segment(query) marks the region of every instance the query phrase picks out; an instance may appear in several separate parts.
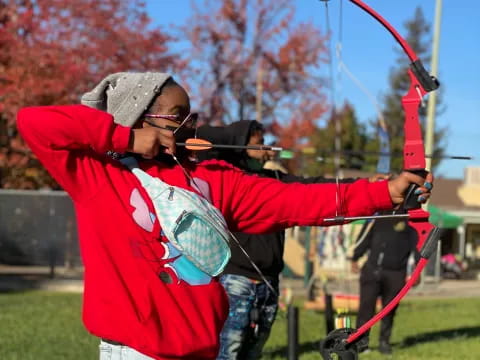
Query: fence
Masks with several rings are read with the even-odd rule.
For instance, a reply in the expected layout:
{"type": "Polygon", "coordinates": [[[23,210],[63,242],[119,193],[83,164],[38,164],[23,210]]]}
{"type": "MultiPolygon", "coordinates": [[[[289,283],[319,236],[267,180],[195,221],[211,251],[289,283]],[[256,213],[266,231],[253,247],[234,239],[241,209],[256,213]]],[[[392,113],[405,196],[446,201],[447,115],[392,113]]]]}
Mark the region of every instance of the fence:
{"type": "MultiPolygon", "coordinates": [[[[19,265],[50,266],[52,273],[55,266],[63,266],[68,269],[77,267],[81,265],[77,236],[75,216],[72,202],[68,195],[63,191],[4,190],[0,189],[0,264],[19,265]]],[[[343,236],[337,236],[338,227],[318,229],[316,236],[316,251],[321,267],[344,269],[347,249],[351,247],[354,230],[358,230],[360,226],[346,225],[342,228],[343,236]]],[[[305,270],[305,251],[297,253],[291,249],[287,249],[285,259],[286,265],[291,267],[295,264],[305,270]]],[[[439,257],[436,252],[430,261],[425,273],[439,279],[439,257]]],[[[300,244],[308,249],[314,245],[300,244]]]]}
{"type": "Polygon", "coordinates": [[[71,268],[81,265],[78,246],[75,216],[72,202],[66,193],[60,191],[0,190],[0,264],[18,265],[50,266],[51,270],[56,266],[63,266],[71,268]]]}

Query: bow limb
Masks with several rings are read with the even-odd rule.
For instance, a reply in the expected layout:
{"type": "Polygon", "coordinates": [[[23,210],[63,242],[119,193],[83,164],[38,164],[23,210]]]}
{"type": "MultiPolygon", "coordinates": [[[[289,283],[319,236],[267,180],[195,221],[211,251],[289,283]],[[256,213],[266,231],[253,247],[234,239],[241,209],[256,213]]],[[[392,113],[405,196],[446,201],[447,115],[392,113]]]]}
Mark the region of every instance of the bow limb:
{"type": "MultiPolygon", "coordinates": [[[[358,339],[376,323],[382,319],[397,306],[400,301],[416,283],[421,273],[428,262],[429,258],[435,250],[440,233],[440,229],[427,222],[415,223],[417,225],[416,229],[419,234],[419,238],[418,242],[419,244],[422,238],[422,244],[420,247],[420,259],[411,276],[404,286],[394,298],[378,313],[349,336],[345,341],[345,345],[353,343],[358,339]]],[[[415,226],[409,221],[411,226],[415,226]]]]}
{"type": "Polygon", "coordinates": [[[354,4],[359,7],[363,10],[368,13],[374,18],[391,33],[391,34],[401,46],[405,52],[412,62],[413,62],[419,59],[413,50],[403,37],[399,34],[393,26],[377,12],[372,8],[366,4],[359,0],[349,0],[354,4]]]}

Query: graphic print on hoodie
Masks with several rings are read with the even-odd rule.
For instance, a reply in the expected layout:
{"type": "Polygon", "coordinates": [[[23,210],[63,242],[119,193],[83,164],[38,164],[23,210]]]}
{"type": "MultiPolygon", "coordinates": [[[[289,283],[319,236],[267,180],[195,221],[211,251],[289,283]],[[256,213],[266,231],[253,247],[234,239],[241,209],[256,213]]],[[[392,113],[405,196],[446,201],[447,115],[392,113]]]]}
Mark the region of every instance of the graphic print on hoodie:
{"type": "MultiPolygon", "coordinates": [[[[183,280],[191,285],[204,285],[209,284],[211,280],[211,276],[202,271],[186,257],[182,255],[181,251],[169,242],[161,230],[162,243],[160,243],[164,249],[164,254],[160,259],[165,261],[158,270],[159,276],[162,281],[168,284],[174,282],[173,277],[177,278],[176,284],[183,280]]],[[[140,227],[149,232],[153,232],[156,215],[150,211],[146,202],[142,197],[138,189],[135,188],[130,195],[130,204],[133,208],[132,216],[134,220],[140,227]]],[[[194,178],[190,185],[207,199],[211,203],[210,191],[208,183],[203,180],[198,178],[194,178]]],[[[158,259],[149,259],[149,257],[145,256],[139,247],[140,244],[132,244],[135,253],[152,262],[158,262],[158,259]]]]}

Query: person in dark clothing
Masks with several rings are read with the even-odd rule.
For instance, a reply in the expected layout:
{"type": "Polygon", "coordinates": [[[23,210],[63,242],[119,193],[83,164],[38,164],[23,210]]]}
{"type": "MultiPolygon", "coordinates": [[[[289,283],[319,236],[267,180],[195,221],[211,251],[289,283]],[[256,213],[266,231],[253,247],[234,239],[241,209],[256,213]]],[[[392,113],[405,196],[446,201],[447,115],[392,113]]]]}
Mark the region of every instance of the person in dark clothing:
{"type": "MultiPolygon", "coordinates": [[[[404,286],[407,274],[407,265],[409,257],[413,253],[417,262],[419,258],[419,254],[416,248],[418,237],[416,231],[403,219],[383,219],[365,224],[360,233],[357,242],[352,258],[352,272],[359,273],[357,260],[369,250],[368,258],[361,270],[360,281],[360,302],[356,326],[358,328],[368,321],[374,315],[377,298],[381,296],[382,306],[388,304],[404,286]]],[[[391,354],[390,340],[395,313],[398,306],[382,319],[379,342],[379,351],[386,354],[391,354]]]]}
{"type": "MultiPolygon", "coordinates": [[[[278,309],[278,295],[279,275],[284,267],[283,258],[285,236],[284,231],[266,234],[257,234],[235,233],[236,238],[249,257],[246,256],[240,247],[235,245],[231,246],[232,256],[220,280],[227,292],[230,306],[229,315],[220,336],[220,351],[217,359],[239,359],[243,360],[260,358],[264,344],[267,340],[278,309]],[[256,264],[275,291],[274,293],[255,269],[252,263],[256,264]]],[[[334,182],[335,180],[322,177],[315,177],[305,178],[288,174],[278,170],[263,169],[264,162],[270,157],[266,150],[222,149],[218,151],[198,152],[199,161],[213,158],[224,160],[251,174],[256,174],[263,177],[271,177],[287,183],[297,182],[306,183],[334,182]]],[[[197,136],[216,144],[241,145],[253,145],[264,144],[264,128],[260,123],[254,120],[242,120],[223,127],[202,126],[197,129],[197,136]]],[[[356,179],[342,179],[342,182],[352,182],[356,179]]]]}

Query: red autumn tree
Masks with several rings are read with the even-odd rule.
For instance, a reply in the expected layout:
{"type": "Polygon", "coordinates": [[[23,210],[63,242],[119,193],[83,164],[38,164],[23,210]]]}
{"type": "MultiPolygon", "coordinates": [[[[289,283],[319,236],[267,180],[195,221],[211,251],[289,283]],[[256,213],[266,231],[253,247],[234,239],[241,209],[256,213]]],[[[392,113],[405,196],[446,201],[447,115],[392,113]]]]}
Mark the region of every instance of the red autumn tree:
{"type": "Polygon", "coordinates": [[[264,122],[279,139],[280,144],[290,147],[298,145],[300,140],[313,131],[314,124],[326,110],[326,100],[322,93],[323,83],[316,73],[319,66],[325,62],[325,40],[312,23],[295,24],[294,19],[295,10],[293,2],[289,0],[231,0],[217,1],[205,0],[194,4],[194,15],[180,31],[187,36],[192,48],[189,79],[193,96],[206,121],[214,123],[226,123],[243,119],[256,119],[264,122]]]}
{"type": "Polygon", "coordinates": [[[138,0],[41,0],[0,0],[0,186],[6,188],[23,188],[58,187],[38,163],[20,138],[15,125],[15,115],[22,106],[78,103],[80,95],[90,89],[109,73],[130,70],[138,71],[145,70],[176,70],[183,65],[176,55],[169,52],[168,45],[172,38],[157,29],[152,29],[143,3],[138,0]]]}

